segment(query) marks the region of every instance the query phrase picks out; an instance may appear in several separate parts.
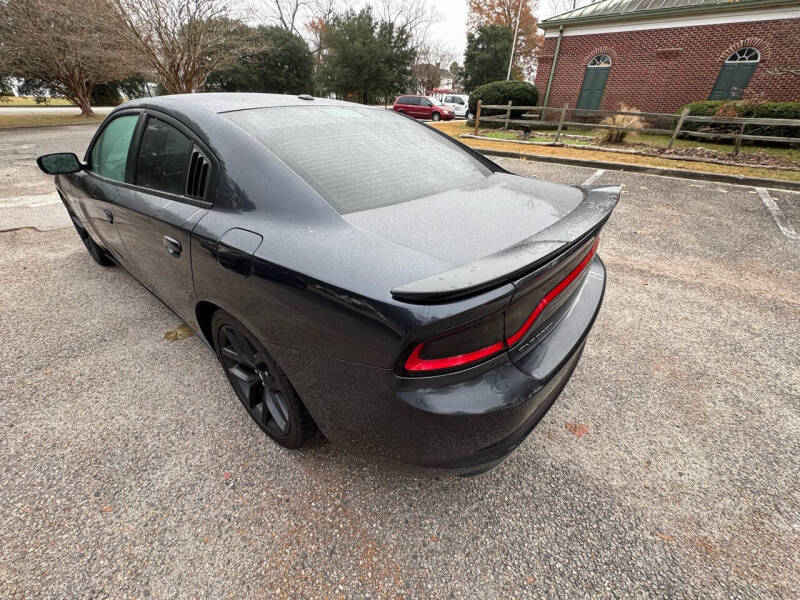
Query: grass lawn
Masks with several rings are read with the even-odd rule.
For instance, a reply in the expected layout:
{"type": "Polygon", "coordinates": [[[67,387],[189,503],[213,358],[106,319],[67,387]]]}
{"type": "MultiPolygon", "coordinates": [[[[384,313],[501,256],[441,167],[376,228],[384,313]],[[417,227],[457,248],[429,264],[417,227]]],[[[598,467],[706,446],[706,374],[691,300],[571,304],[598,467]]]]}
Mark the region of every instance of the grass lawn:
{"type": "MultiPolygon", "coordinates": [[[[503,139],[493,140],[484,140],[460,138],[461,142],[472,147],[484,148],[528,154],[533,158],[537,155],[557,156],[587,160],[593,160],[681,169],[714,173],[720,173],[796,181],[800,181],[800,171],[783,170],[761,167],[720,165],[716,164],[610,152],[583,149],[578,147],[537,146],[517,143],[503,139]]],[[[473,133],[473,127],[468,127],[465,121],[451,121],[430,125],[456,138],[463,133],[473,133]]],[[[680,140],[690,146],[698,146],[696,142],[680,140]]],[[[774,148],[770,150],[788,150],[774,148]]],[[[578,133],[573,130],[568,133],[578,133]]]]}
{"type": "MultiPolygon", "coordinates": [[[[740,147],[740,153],[757,153],[762,152],[768,155],[781,157],[800,164],[800,148],[744,145],[740,147]]],[[[698,147],[716,151],[722,153],[732,153],[734,144],[718,143],[714,143],[696,138],[694,139],[677,139],[672,147],[677,148],[694,148],[698,147]]],[[[668,147],[670,136],[663,134],[637,134],[633,141],[638,143],[642,143],[655,146],[668,147]]]]}
{"type": "MultiPolygon", "coordinates": [[[[800,147],[779,147],[743,145],[739,148],[741,153],[757,153],[762,152],[767,155],[779,157],[800,164],[800,147]]],[[[673,148],[703,148],[716,151],[724,154],[730,154],[734,147],[732,143],[714,143],[696,138],[694,139],[676,139],[673,148]]],[[[660,134],[640,133],[630,139],[631,142],[666,148],[669,144],[671,136],[666,134],[660,134]]],[[[589,136],[599,139],[602,134],[600,130],[570,128],[563,131],[567,134],[589,136]]],[[[458,135],[462,133],[473,133],[473,127],[467,127],[465,120],[443,124],[451,126],[460,126],[460,130],[452,135],[458,135]]],[[[515,139],[514,132],[502,131],[482,134],[489,137],[496,137],[500,139],[515,139]]],[[[593,143],[586,141],[564,139],[563,142],[572,145],[584,145],[593,143]]],[[[530,141],[552,141],[552,138],[535,136],[530,138],[530,141]]],[[[443,128],[441,123],[438,128],[443,128]]]]}
{"type": "Polygon", "coordinates": [[[37,104],[32,97],[12,96],[2,98],[7,101],[0,100],[0,109],[3,107],[36,107],[59,106],[73,106],[72,102],[66,99],[60,98],[56,98],[50,99],[46,104],[37,104]]]}
{"type": "Polygon", "coordinates": [[[12,127],[41,126],[77,125],[86,124],[99,123],[107,116],[97,114],[93,117],[87,118],[76,115],[40,114],[13,114],[3,115],[0,108],[0,130],[12,127]]]}

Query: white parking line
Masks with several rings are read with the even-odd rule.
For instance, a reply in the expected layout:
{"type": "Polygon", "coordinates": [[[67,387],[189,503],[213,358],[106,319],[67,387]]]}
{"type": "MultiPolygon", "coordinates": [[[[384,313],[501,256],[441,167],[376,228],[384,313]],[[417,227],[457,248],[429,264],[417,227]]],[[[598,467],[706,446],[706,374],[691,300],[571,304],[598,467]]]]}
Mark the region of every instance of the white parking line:
{"type": "Polygon", "coordinates": [[[800,236],[788,221],[773,198],[769,194],[766,188],[756,187],[755,189],[763,202],[772,215],[779,228],[785,237],[794,242],[800,241],[800,236]]]}
{"type": "Polygon", "coordinates": [[[592,184],[595,180],[605,173],[605,169],[598,169],[585,181],[580,185],[584,186],[588,186],[592,184]]]}

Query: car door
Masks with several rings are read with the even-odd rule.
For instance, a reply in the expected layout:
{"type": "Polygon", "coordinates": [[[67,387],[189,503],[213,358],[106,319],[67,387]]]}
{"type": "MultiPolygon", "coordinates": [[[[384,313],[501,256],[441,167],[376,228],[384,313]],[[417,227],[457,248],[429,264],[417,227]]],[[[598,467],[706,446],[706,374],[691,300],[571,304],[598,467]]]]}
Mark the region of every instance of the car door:
{"type": "Polygon", "coordinates": [[[114,206],[125,182],[132,143],[141,115],[140,111],[125,111],[106,122],[102,128],[95,136],[86,155],[87,168],[73,175],[71,179],[70,194],[70,204],[85,228],[96,242],[108,251],[120,262],[127,267],[129,258],[119,237],[114,221],[114,206]]]}
{"type": "Polygon", "coordinates": [[[452,105],[454,109],[456,115],[460,116],[464,116],[466,113],[466,103],[464,99],[459,96],[453,96],[453,103],[452,105]]]}
{"type": "Polygon", "coordinates": [[[117,203],[120,213],[115,220],[122,241],[131,257],[137,278],[166,304],[182,317],[188,318],[193,315],[195,298],[191,266],[190,239],[191,231],[208,211],[216,169],[210,153],[195,137],[189,129],[167,115],[148,111],[139,139],[135,146],[132,185],[121,191],[117,203]]]}
{"type": "Polygon", "coordinates": [[[409,117],[416,117],[419,110],[419,98],[415,98],[414,96],[406,96],[403,106],[403,109],[409,117]]]}
{"type": "Polygon", "coordinates": [[[430,119],[433,111],[433,105],[431,101],[427,98],[419,98],[420,104],[418,115],[419,118],[430,119]]]}

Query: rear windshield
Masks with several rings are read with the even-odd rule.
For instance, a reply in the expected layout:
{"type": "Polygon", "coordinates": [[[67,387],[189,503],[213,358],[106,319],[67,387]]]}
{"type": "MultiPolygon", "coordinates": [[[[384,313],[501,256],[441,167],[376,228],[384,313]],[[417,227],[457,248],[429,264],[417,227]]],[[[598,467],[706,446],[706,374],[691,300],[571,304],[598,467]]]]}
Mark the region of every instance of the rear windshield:
{"type": "Polygon", "coordinates": [[[267,108],[222,113],[262,143],[301,177],[342,214],[400,203],[479,182],[490,173],[489,169],[470,155],[426,127],[406,117],[381,109],[322,105],[267,108]]]}

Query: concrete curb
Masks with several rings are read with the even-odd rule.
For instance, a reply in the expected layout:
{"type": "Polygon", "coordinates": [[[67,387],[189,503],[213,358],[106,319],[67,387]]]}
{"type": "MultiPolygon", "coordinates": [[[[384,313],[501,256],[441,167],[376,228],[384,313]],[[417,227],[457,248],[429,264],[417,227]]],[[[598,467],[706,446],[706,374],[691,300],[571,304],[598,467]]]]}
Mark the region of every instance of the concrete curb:
{"type": "Polygon", "coordinates": [[[655,167],[633,164],[604,161],[599,161],[531,154],[485,148],[473,147],[474,150],[485,155],[518,158],[535,161],[593,168],[598,168],[680,178],[750,186],[796,191],[800,192],[800,181],[790,181],[735,175],[722,174],[662,167],[655,167]]]}
{"type": "Polygon", "coordinates": [[[93,121],[95,122],[83,123],[74,123],[52,124],[39,124],[18,126],[2,127],[0,125],[0,132],[7,131],[23,130],[27,129],[46,128],[75,127],[83,127],[93,125],[99,127],[103,121],[93,121]]]}

